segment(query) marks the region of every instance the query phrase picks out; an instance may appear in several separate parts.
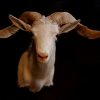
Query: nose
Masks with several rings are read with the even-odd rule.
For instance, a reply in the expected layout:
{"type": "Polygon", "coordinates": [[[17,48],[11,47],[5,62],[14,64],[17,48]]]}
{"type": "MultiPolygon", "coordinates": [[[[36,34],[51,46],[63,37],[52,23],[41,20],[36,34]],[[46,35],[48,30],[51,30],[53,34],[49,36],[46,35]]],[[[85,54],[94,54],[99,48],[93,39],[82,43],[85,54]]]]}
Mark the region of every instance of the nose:
{"type": "Polygon", "coordinates": [[[38,57],[43,58],[47,58],[48,56],[48,54],[44,53],[38,53],[38,57]]]}
{"type": "Polygon", "coordinates": [[[48,54],[47,53],[39,52],[37,55],[37,56],[39,60],[39,61],[44,62],[47,60],[48,56],[48,54]]]}

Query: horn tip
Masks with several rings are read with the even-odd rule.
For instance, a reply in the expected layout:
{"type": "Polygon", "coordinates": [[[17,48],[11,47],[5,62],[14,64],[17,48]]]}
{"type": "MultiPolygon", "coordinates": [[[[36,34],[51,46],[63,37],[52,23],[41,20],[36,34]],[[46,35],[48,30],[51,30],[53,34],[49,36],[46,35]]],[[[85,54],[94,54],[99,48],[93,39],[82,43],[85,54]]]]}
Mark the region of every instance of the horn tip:
{"type": "Polygon", "coordinates": [[[8,15],[9,19],[10,19],[14,17],[12,14],[10,14],[8,15]]]}
{"type": "Polygon", "coordinates": [[[80,19],[76,20],[79,22],[82,20],[80,19]]]}

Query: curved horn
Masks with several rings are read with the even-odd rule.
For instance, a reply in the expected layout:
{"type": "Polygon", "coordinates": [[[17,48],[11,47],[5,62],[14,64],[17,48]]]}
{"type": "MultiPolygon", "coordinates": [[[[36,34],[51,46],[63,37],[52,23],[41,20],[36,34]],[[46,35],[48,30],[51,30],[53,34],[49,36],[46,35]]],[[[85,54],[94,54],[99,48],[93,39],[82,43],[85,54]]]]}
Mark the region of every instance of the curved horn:
{"type": "Polygon", "coordinates": [[[21,20],[27,23],[27,24],[31,24],[30,25],[35,21],[41,18],[42,15],[40,13],[36,12],[27,11],[23,13],[19,18],[21,20]]]}
{"type": "Polygon", "coordinates": [[[58,25],[62,26],[64,24],[68,23],[72,23],[76,21],[76,20],[70,13],[66,12],[56,12],[52,14],[47,17],[52,20],[58,24],[58,25]]]}
{"type": "Polygon", "coordinates": [[[42,15],[40,13],[36,12],[26,11],[28,12],[24,12],[19,18],[19,19],[13,16],[14,15],[9,15],[9,18],[14,25],[20,29],[21,29],[25,31],[30,31],[31,29],[31,27],[34,23],[35,22],[40,19],[42,15]]]}
{"type": "Polygon", "coordinates": [[[88,38],[89,39],[93,39],[100,38],[100,31],[96,30],[93,30],[84,25],[80,24],[78,24],[78,27],[77,25],[76,29],[78,33],[79,34],[84,37],[88,38]]]}
{"type": "MultiPolygon", "coordinates": [[[[20,19],[26,23],[31,25],[33,22],[41,18],[41,14],[37,12],[25,11],[27,12],[25,12],[22,14],[21,15],[19,18],[20,19]]],[[[15,26],[18,26],[16,25],[13,25],[9,26],[5,28],[0,30],[0,38],[7,38],[11,36],[17,32],[20,28],[15,26]]],[[[13,23],[14,19],[13,21],[13,16],[9,15],[9,18],[13,23]]],[[[28,26],[29,26],[29,25],[28,24],[28,26]]],[[[26,27],[25,26],[25,28],[26,28],[26,27]]]]}
{"type": "MultiPolygon", "coordinates": [[[[59,26],[63,26],[64,24],[71,23],[75,22],[76,20],[70,13],[66,12],[56,12],[47,17],[57,23],[59,26]]],[[[93,30],[82,24],[78,23],[76,26],[76,28],[75,28],[78,33],[79,34],[84,37],[86,37],[90,39],[93,39],[100,38],[100,31],[96,30],[93,30]]],[[[74,28],[73,27],[73,29],[74,29],[74,28]]]]}
{"type": "Polygon", "coordinates": [[[56,12],[48,16],[48,19],[52,20],[52,21],[57,23],[59,26],[61,31],[62,30],[63,30],[64,27],[64,31],[62,31],[62,33],[65,32],[71,31],[73,29],[77,26],[80,21],[81,20],[76,20],[70,13],[66,12],[56,12]]]}

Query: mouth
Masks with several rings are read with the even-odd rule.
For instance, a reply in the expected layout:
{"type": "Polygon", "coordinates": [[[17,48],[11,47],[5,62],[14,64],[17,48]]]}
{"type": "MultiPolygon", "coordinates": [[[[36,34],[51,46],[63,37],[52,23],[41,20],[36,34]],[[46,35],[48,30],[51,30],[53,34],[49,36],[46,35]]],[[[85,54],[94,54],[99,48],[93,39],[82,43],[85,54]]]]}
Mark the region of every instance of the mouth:
{"type": "Polygon", "coordinates": [[[47,56],[43,56],[37,55],[37,57],[39,61],[39,62],[44,63],[46,62],[48,57],[47,56]]]}

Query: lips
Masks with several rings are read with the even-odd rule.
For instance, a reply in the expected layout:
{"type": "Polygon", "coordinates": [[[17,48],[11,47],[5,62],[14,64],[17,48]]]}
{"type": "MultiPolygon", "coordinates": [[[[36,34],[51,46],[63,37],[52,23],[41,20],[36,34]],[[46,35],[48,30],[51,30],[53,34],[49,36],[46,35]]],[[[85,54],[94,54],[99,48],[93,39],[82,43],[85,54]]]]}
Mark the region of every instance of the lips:
{"type": "Polygon", "coordinates": [[[47,61],[48,56],[43,56],[37,55],[38,60],[43,63],[47,61]]]}

